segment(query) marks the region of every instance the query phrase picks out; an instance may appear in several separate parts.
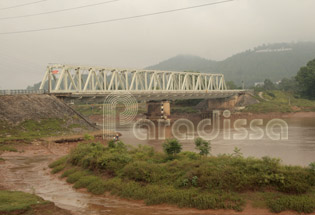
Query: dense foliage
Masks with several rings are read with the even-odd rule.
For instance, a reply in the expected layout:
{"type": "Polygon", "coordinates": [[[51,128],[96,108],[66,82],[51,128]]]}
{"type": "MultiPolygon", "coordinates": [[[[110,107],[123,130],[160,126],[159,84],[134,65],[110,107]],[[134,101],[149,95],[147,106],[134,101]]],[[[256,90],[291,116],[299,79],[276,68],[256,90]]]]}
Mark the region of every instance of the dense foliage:
{"type": "Polygon", "coordinates": [[[181,152],[182,148],[182,146],[177,139],[167,139],[163,144],[163,148],[164,152],[170,156],[174,156],[179,153],[181,152]]]}
{"type": "Polygon", "coordinates": [[[298,92],[303,96],[310,99],[315,99],[315,59],[307,63],[307,66],[301,68],[299,72],[297,73],[296,78],[297,83],[298,87],[298,92]]]}
{"type": "Polygon", "coordinates": [[[261,82],[268,78],[274,82],[281,80],[283,78],[289,78],[295,75],[299,69],[315,56],[315,43],[309,42],[287,43],[265,44],[243,52],[234,55],[222,61],[214,61],[195,56],[185,55],[178,55],[153,66],[147,68],[151,69],[181,71],[189,70],[210,73],[223,73],[227,81],[233,80],[238,86],[241,86],[243,80],[246,87],[253,86],[255,82],[261,82]]]}
{"type": "MultiPolygon", "coordinates": [[[[304,168],[296,166],[287,166],[281,165],[279,160],[266,157],[260,159],[242,157],[240,153],[235,153],[231,155],[225,155],[205,157],[193,152],[181,152],[176,154],[172,153],[172,158],[167,154],[156,152],[150,147],[141,146],[129,149],[122,143],[117,144],[113,147],[107,147],[98,143],[91,143],[87,144],[80,144],[68,156],[56,161],[50,165],[54,172],[64,170],[62,177],[67,177],[67,181],[74,184],[75,189],[84,187],[94,194],[102,194],[106,191],[124,198],[145,200],[146,204],[159,204],[164,203],[173,204],[183,207],[192,207],[202,209],[230,208],[241,211],[245,203],[244,198],[238,193],[249,191],[272,192],[279,192],[284,196],[293,195],[310,196],[310,200],[307,200],[308,204],[315,203],[315,194],[310,192],[315,186],[315,171],[311,168],[304,168]]],[[[290,209],[295,210],[295,207],[288,208],[280,199],[279,204],[275,202],[267,203],[272,210],[279,211],[290,209]],[[280,203],[282,207],[276,208],[280,203]]],[[[309,206],[305,213],[315,209],[309,206]]],[[[300,203],[306,203],[301,196],[300,203]]]]}

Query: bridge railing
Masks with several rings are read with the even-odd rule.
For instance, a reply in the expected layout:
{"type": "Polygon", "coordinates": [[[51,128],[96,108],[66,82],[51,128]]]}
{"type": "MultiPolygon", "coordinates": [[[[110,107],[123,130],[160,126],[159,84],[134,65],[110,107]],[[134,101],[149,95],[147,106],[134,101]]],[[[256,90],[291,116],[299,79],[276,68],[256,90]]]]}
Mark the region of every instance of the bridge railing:
{"type": "Polygon", "coordinates": [[[17,89],[14,89],[10,90],[0,90],[0,95],[18,95],[25,94],[23,95],[32,94],[42,94],[46,93],[46,90],[33,90],[17,89]]]}

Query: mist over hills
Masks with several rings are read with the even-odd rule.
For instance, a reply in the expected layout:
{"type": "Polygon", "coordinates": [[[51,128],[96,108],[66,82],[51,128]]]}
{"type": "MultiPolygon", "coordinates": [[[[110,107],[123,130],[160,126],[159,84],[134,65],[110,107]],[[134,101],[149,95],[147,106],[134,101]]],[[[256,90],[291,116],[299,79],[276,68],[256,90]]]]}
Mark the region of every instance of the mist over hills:
{"type": "Polygon", "coordinates": [[[273,81],[278,81],[285,77],[289,78],[295,75],[301,67],[306,65],[307,62],[315,58],[315,42],[299,42],[297,43],[285,43],[265,44],[232,56],[222,61],[215,61],[196,56],[188,55],[179,55],[171,58],[152,66],[145,68],[148,69],[181,71],[194,71],[212,73],[224,73],[226,81],[234,81],[239,86],[243,80],[246,87],[251,86],[256,82],[264,81],[267,77],[273,81]]]}
{"type": "MultiPolygon", "coordinates": [[[[300,42],[296,43],[278,43],[259,46],[234,55],[222,61],[216,61],[203,58],[198,56],[188,55],[179,55],[166,60],[144,69],[146,69],[180,71],[194,71],[210,73],[224,73],[226,81],[233,81],[240,86],[242,81],[244,81],[246,87],[250,87],[256,82],[261,82],[268,78],[275,82],[285,78],[289,78],[296,75],[300,68],[306,65],[310,60],[315,59],[315,42],[300,42]]],[[[38,89],[41,83],[37,83],[32,86],[30,86],[26,89],[38,89]]],[[[84,76],[83,79],[87,77],[84,76]]]]}

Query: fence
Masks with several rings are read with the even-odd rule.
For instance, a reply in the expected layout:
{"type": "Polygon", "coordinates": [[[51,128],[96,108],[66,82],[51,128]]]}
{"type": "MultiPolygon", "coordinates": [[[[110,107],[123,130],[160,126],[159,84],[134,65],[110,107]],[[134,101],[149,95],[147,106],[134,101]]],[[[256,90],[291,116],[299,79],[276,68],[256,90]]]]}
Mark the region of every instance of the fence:
{"type": "Polygon", "coordinates": [[[44,90],[32,90],[18,89],[15,89],[11,90],[0,90],[0,95],[15,95],[26,94],[24,95],[31,94],[44,94],[48,91],[44,90]]]}

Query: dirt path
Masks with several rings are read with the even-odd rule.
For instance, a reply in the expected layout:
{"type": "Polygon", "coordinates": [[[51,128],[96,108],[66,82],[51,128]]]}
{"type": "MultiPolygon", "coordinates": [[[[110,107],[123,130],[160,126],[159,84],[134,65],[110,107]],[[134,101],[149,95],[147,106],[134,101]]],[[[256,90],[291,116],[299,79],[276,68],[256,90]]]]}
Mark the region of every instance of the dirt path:
{"type": "MultiPolygon", "coordinates": [[[[63,180],[59,179],[57,175],[51,175],[50,170],[47,166],[52,161],[69,152],[76,144],[53,144],[49,146],[40,145],[42,144],[22,147],[18,150],[24,150],[24,153],[5,153],[0,156],[6,160],[0,164],[0,185],[11,190],[16,190],[33,193],[45,199],[53,202],[59,207],[70,211],[75,215],[123,215],[127,214],[134,215],[192,215],[202,214],[217,215],[266,215],[273,214],[264,209],[256,209],[248,205],[243,212],[237,212],[230,210],[209,210],[181,209],[174,207],[161,205],[155,206],[146,206],[143,202],[137,201],[130,201],[124,200],[110,196],[96,196],[81,190],[79,191],[74,189],[63,180]]],[[[290,212],[279,213],[284,215],[297,214],[290,212]]]]}

